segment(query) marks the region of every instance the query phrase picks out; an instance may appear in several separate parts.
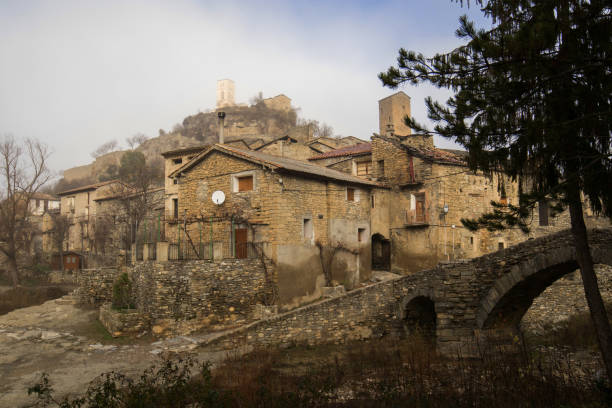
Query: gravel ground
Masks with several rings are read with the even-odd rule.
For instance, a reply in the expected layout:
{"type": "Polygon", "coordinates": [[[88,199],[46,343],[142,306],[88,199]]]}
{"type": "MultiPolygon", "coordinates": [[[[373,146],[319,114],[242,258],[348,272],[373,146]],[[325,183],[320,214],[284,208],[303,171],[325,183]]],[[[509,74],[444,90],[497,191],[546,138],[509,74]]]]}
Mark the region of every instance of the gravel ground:
{"type": "Polygon", "coordinates": [[[34,399],[27,395],[27,388],[32,385],[39,379],[42,372],[47,372],[57,396],[80,393],[85,391],[89,382],[102,373],[110,371],[119,371],[129,375],[139,373],[145,368],[158,361],[161,355],[172,353],[188,353],[202,361],[208,360],[214,363],[224,359],[227,352],[207,352],[197,351],[198,343],[206,337],[195,338],[182,336],[158,341],[139,340],[132,344],[103,341],[94,333],[89,333],[83,328],[92,327],[97,317],[97,310],[85,310],[75,306],[69,296],[63,298],[49,301],[41,305],[16,310],[0,317],[0,401],[0,407],[23,407],[32,403],[34,399]]]}

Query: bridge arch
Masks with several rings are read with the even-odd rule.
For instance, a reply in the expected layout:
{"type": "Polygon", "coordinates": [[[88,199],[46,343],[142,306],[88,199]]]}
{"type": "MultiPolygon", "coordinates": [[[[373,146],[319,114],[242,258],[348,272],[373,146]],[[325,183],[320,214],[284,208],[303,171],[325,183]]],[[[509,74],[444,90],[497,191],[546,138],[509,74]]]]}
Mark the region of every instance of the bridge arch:
{"type": "Polygon", "coordinates": [[[420,290],[412,293],[401,300],[399,304],[398,317],[402,323],[404,332],[408,335],[419,334],[428,339],[433,340],[436,338],[436,334],[438,322],[433,292],[428,290],[420,290]]]}
{"type": "MultiPolygon", "coordinates": [[[[574,271],[579,268],[574,247],[566,244],[565,246],[540,253],[512,267],[510,271],[496,280],[480,303],[476,318],[477,328],[482,329],[488,329],[510,327],[518,327],[522,318],[536,298],[549,286],[560,278],[574,271]]],[[[595,264],[606,264],[612,266],[612,244],[608,243],[601,245],[591,245],[591,253],[595,264]]]]}

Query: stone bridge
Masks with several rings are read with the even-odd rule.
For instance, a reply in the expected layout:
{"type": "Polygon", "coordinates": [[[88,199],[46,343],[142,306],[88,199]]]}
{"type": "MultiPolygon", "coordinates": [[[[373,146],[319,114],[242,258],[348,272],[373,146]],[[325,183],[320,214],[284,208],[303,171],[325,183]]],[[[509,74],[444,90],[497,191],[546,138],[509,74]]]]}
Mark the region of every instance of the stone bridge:
{"type": "MultiPolygon", "coordinates": [[[[578,269],[572,234],[568,230],[532,240],[477,258],[440,264],[435,268],[355,290],[336,298],[325,300],[238,328],[209,342],[224,347],[261,344],[276,345],[298,343],[341,342],[349,339],[384,335],[413,330],[416,326],[435,337],[439,349],[444,352],[463,347],[488,330],[517,328],[521,319],[534,300],[547,287],[561,277],[578,269]]],[[[590,248],[595,263],[612,265],[612,229],[589,229],[590,248]]]]}

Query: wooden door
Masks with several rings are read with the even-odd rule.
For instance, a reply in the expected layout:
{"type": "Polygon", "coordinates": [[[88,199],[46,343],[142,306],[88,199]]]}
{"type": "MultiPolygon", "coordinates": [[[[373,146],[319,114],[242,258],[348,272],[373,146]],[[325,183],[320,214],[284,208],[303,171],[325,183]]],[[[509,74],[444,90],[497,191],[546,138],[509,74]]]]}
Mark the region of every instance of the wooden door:
{"type": "Polygon", "coordinates": [[[415,223],[422,223],[425,221],[424,208],[424,204],[423,200],[419,199],[416,200],[415,223]]]}
{"type": "Polygon", "coordinates": [[[247,247],[247,228],[236,228],[235,231],[235,258],[242,259],[247,258],[248,254],[247,247]]]}

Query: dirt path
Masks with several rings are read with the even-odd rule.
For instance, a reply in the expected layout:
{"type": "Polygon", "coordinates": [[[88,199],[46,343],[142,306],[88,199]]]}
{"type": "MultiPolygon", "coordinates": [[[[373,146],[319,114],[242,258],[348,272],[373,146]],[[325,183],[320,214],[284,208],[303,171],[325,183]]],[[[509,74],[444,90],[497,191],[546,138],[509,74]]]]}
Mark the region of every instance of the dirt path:
{"type": "Polygon", "coordinates": [[[159,341],[141,339],[135,344],[128,344],[124,339],[116,340],[109,338],[100,327],[96,319],[97,311],[80,309],[73,304],[69,296],[61,299],[49,301],[41,305],[17,310],[0,317],[0,401],[0,407],[17,407],[29,405],[34,400],[27,395],[27,388],[32,385],[39,379],[42,372],[48,372],[52,385],[59,395],[85,392],[88,383],[100,374],[112,370],[134,375],[159,360],[163,352],[190,353],[200,360],[219,361],[225,357],[226,353],[198,352],[197,347],[198,340],[185,336],[159,341]]]}

